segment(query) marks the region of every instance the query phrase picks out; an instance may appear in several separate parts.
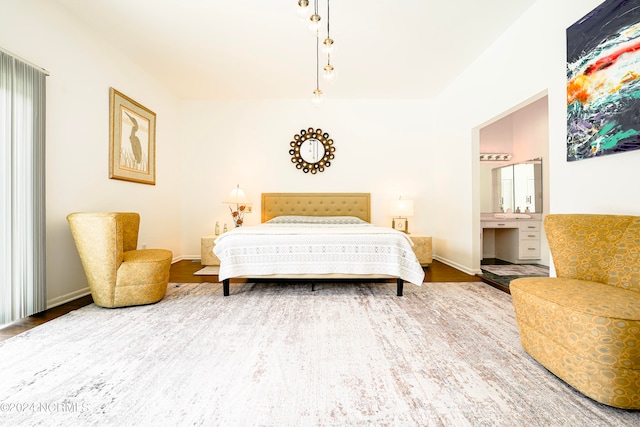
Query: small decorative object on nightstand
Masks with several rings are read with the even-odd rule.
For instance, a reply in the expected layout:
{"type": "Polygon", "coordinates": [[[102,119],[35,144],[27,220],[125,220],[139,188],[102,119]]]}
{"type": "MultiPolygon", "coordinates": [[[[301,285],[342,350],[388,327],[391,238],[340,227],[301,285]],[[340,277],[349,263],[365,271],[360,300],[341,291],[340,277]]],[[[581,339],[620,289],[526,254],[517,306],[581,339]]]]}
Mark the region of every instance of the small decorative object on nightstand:
{"type": "Polygon", "coordinates": [[[392,223],[392,227],[397,230],[407,233],[409,232],[408,227],[408,221],[406,217],[413,216],[414,214],[414,204],[413,200],[403,200],[400,196],[400,198],[396,200],[392,200],[390,203],[390,213],[393,218],[392,223]]]}
{"type": "Polygon", "coordinates": [[[241,189],[238,184],[237,187],[231,190],[231,191],[223,203],[230,204],[229,208],[235,225],[235,227],[241,227],[243,223],[243,217],[247,206],[250,202],[243,189],[241,189]],[[235,205],[236,209],[234,212],[232,205],[235,205]]]}

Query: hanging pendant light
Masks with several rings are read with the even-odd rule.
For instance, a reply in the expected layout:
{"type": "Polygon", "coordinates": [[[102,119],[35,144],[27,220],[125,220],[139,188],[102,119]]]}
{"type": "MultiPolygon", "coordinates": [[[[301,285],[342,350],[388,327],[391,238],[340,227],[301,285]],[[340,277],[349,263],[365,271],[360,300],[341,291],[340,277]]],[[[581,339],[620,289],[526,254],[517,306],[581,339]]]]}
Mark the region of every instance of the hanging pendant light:
{"type": "Polygon", "coordinates": [[[318,88],[313,91],[313,95],[311,100],[313,104],[318,105],[324,100],[324,94],[322,90],[318,88]]]}
{"type": "Polygon", "coordinates": [[[323,77],[327,82],[331,82],[335,81],[336,76],[336,72],[334,67],[329,63],[323,67],[323,77]]]}
{"type": "Polygon", "coordinates": [[[331,1],[327,0],[327,37],[323,40],[323,44],[322,49],[325,54],[330,55],[334,53],[335,45],[334,41],[330,35],[330,2],[331,1]]]}
{"type": "Polygon", "coordinates": [[[327,82],[332,83],[335,81],[336,75],[335,67],[331,63],[331,57],[334,50],[334,42],[330,35],[330,0],[327,0],[327,36],[323,42],[323,50],[327,55],[327,64],[323,68],[323,77],[327,82]]]}
{"type": "Polygon", "coordinates": [[[305,20],[306,22],[309,17],[310,13],[309,0],[298,0],[298,5],[297,12],[300,20],[304,22],[305,20]]]}
{"type": "Polygon", "coordinates": [[[335,45],[334,40],[329,37],[328,37],[323,40],[323,45],[322,49],[324,54],[325,53],[329,55],[333,53],[335,49],[335,45]]]}
{"type": "Polygon", "coordinates": [[[318,13],[318,7],[317,0],[314,0],[314,12],[309,18],[309,29],[311,32],[313,36],[318,37],[319,35],[321,17],[318,13]]]}
{"type": "Polygon", "coordinates": [[[310,17],[309,29],[314,37],[316,37],[319,35],[320,23],[321,18],[320,15],[313,13],[310,17]]]}
{"type": "Polygon", "coordinates": [[[321,17],[318,12],[318,0],[313,0],[313,9],[311,13],[310,0],[297,0],[299,16],[307,16],[308,27],[316,38],[316,87],[312,93],[312,100],[314,104],[320,104],[324,98],[324,93],[319,86],[319,78],[321,71],[324,80],[329,83],[334,83],[337,74],[335,68],[331,63],[331,56],[334,52],[335,44],[334,40],[330,37],[330,0],[327,0],[327,31],[326,36],[321,41],[320,37],[321,17]],[[320,43],[322,43],[322,50],[327,56],[327,62],[321,70],[320,66],[320,43]]]}

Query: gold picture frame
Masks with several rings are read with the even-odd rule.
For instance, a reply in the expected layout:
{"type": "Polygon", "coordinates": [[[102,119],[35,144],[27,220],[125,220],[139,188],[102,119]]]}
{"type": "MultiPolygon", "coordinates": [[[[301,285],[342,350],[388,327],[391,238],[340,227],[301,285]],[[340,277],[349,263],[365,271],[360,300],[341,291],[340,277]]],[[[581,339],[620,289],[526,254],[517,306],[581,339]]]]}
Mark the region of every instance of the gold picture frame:
{"type": "Polygon", "coordinates": [[[109,178],[130,181],[152,185],[156,184],[155,150],[156,117],[155,113],[113,88],[110,88],[110,139],[109,162],[109,178]]]}

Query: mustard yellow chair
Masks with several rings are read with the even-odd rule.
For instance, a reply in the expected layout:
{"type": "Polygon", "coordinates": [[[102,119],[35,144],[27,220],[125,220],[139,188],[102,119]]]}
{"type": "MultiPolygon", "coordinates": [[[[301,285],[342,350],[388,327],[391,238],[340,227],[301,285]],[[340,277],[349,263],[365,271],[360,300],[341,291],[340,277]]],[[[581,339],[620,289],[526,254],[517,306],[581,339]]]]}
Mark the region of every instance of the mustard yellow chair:
{"type": "Polygon", "coordinates": [[[629,409],[640,409],[640,216],[573,214],[555,214],[546,216],[544,223],[557,278],[523,278],[512,281],[510,285],[522,346],[530,355],[558,377],[587,396],[606,405],[629,409]]]}
{"type": "Polygon", "coordinates": [[[112,213],[71,213],[67,218],[88,282],[91,294],[96,305],[109,308],[148,304],[160,301],[165,295],[169,278],[169,274],[172,258],[172,252],[164,249],[147,249],[137,250],[137,245],[140,216],[136,213],[112,213]]]}

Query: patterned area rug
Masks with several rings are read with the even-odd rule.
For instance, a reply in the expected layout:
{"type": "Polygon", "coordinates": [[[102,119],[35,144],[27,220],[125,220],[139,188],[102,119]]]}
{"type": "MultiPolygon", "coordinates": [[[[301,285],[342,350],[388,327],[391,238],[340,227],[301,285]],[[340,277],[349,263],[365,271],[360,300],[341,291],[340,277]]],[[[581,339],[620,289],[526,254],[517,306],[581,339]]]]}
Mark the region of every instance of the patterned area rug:
{"type": "Polygon", "coordinates": [[[550,269],[533,265],[518,265],[510,264],[508,265],[481,265],[481,269],[500,276],[549,276],[549,270],[550,269]]]}
{"type": "Polygon", "coordinates": [[[323,426],[600,426],[640,425],[640,412],[618,410],[593,402],[559,380],[527,355],[520,346],[510,295],[482,283],[426,283],[421,287],[405,286],[405,297],[395,297],[395,284],[319,284],[313,293],[309,284],[232,284],[230,297],[223,297],[220,283],[170,284],[166,298],[154,305],[108,310],[91,305],[75,311],[0,343],[0,425],[110,425],[323,426]]]}

